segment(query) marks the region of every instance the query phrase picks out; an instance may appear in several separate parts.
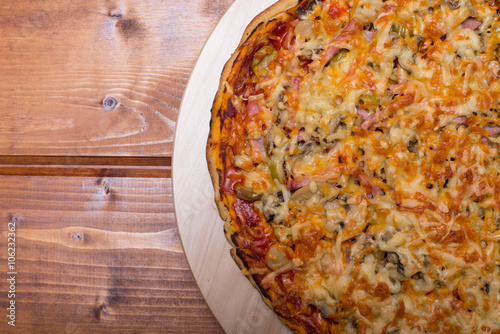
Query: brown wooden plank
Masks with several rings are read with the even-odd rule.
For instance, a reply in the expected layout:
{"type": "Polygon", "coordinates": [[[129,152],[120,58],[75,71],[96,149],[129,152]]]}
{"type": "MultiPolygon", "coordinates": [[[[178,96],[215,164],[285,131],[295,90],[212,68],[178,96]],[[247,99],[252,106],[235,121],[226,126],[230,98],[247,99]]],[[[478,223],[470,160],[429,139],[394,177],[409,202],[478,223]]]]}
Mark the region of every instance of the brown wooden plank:
{"type": "Polygon", "coordinates": [[[171,156],[176,116],[183,92],[196,59],[211,31],[233,0],[167,1],[67,0],[34,1],[26,0],[2,0],[0,7],[0,155],[65,155],[72,156],[91,155],[114,156],[171,156]]]}
{"type": "Polygon", "coordinates": [[[0,175],[21,176],[57,176],[80,177],[131,177],[154,178],[171,178],[171,168],[167,166],[163,167],[146,167],[128,166],[124,167],[108,166],[67,166],[19,165],[0,165],[0,175]]]}
{"type": "Polygon", "coordinates": [[[134,178],[107,178],[0,176],[0,265],[2,269],[0,284],[0,297],[1,313],[0,332],[73,333],[223,333],[220,327],[203,300],[189,269],[178,237],[173,211],[170,179],[134,178]],[[16,329],[7,324],[8,287],[7,228],[9,222],[15,222],[16,241],[15,277],[16,329]]]}
{"type": "Polygon", "coordinates": [[[136,177],[159,178],[167,178],[171,177],[171,157],[82,157],[78,156],[74,157],[68,156],[64,157],[52,156],[0,156],[0,175],[35,176],[68,176],[91,177],[136,177]]]}
{"type": "Polygon", "coordinates": [[[0,155],[0,165],[53,165],[88,165],[93,166],[97,165],[118,166],[135,166],[158,167],[171,166],[171,157],[136,157],[90,156],[39,156],[35,155],[31,156],[7,155],[0,155]]]}

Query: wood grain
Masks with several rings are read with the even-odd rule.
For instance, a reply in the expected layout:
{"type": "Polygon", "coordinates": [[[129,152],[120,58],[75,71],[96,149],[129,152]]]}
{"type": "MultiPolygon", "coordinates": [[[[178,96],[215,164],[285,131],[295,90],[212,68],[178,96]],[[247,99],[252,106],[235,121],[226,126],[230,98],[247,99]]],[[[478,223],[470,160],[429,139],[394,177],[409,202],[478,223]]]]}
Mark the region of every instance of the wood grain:
{"type": "Polygon", "coordinates": [[[171,156],[175,122],[182,95],[192,68],[204,44],[213,28],[233,0],[166,1],[156,0],[145,1],[135,0],[62,0],[36,1],[2,0],[0,7],[0,155],[119,156],[171,156]]]}
{"type": "MultiPolygon", "coordinates": [[[[110,333],[114,332],[157,333],[220,333],[221,329],[205,303],[189,270],[177,233],[173,211],[170,179],[132,178],[99,178],[0,176],[0,232],[2,240],[0,248],[0,263],[7,264],[6,234],[8,222],[16,222],[16,332],[57,333],[110,333]]],[[[0,304],[4,310],[7,303],[7,282],[2,278],[0,285],[0,304]]],[[[11,329],[3,319],[0,323],[0,332],[4,333],[11,329]]]]}
{"type": "MultiPolygon", "coordinates": [[[[0,8],[0,268],[7,264],[7,223],[16,221],[16,329],[6,325],[5,312],[1,313],[0,333],[223,333],[221,328],[204,301],[187,263],[175,224],[170,176],[174,129],[180,104],[189,76],[201,50],[216,24],[234,0],[207,0],[185,1],[161,0],[1,0],[0,8]]],[[[0,308],[5,310],[9,301],[5,269],[0,280],[0,308]]]]}
{"type": "Polygon", "coordinates": [[[160,178],[169,178],[171,175],[171,157],[74,157],[68,156],[64,157],[50,156],[0,156],[0,175],[35,176],[68,176],[91,177],[137,177],[160,178]]]}

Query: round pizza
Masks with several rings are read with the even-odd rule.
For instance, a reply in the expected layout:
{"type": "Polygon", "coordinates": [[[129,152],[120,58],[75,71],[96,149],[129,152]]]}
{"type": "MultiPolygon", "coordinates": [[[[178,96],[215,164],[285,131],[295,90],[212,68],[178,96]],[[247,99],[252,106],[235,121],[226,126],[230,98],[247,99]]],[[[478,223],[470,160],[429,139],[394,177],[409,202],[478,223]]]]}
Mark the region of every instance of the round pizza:
{"type": "Polygon", "coordinates": [[[299,333],[500,333],[500,46],[500,8],[498,0],[281,0],[257,16],[247,28],[236,51],[226,64],[213,105],[206,158],[215,190],[215,198],[235,261],[274,312],[292,330],[299,333]]]}

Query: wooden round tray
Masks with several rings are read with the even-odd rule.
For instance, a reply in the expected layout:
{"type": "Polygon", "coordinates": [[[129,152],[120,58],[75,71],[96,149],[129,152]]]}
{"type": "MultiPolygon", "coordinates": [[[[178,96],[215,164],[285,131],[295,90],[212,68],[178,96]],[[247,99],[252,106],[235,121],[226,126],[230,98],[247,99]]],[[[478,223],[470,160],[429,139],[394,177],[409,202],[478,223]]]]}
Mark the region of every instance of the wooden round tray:
{"type": "Polygon", "coordinates": [[[256,15],[276,1],[274,0],[236,0],[214,30],[203,50],[194,69],[185,92],[178,119],[174,145],[172,176],[175,212],[180,236],[190,267],[202,293],[213,313],[227,333],[291,333],[262,300],[260,295],[239,270],[229,253],[230,246],[223,233],[223,222],[219,216],[214,200],[214,193],[207,167],[205,149],[209,128],[210,112],[224,64],[236,48],[246,27],[256,15]]]}

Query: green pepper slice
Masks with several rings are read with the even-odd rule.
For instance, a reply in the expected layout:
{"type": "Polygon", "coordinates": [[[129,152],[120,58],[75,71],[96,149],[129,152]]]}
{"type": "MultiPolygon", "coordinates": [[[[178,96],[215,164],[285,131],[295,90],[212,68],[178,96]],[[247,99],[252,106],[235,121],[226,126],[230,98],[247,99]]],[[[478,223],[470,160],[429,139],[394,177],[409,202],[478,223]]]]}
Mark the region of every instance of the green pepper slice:
{"type": "Polygon", "coordinates": [[[403,38],[407,37],[406,36],[406,28],[405,28],[399,24],[398,23],[394,23],[391,27],[391,32],[397,33],[398,34],[403,38]]]}
{"type": "Polygon", "coordinates": [[[350,50],[346,49],[342,49],[336,53],[333,57],[331,61],[332,64],[338,63],[339,61],[343,59],[350,50]]]}
{"type": "Polygon", "coordinates": [[[270,175],[273,180],[279,180],[279,176],[277,170],[276,164],[273,162],[271,162],[268,167],[269,167],[270,175]]]}
{"type": "Polygon", "coordinates": [[[257,76],[262,77],[266,76],[268,72],[267,68],[269,64],[275,57],[278,53],[276,49],[270,45],[265,45],[256,52],[252,61],[252,69],[257,76]]]}
{"type": "Polygon", "coordinates": [[[377,95],[373,94],[362,94],[360,97],[364,104],[375,105],[379,105],[380,103],[380,99],[377,95]]]}

